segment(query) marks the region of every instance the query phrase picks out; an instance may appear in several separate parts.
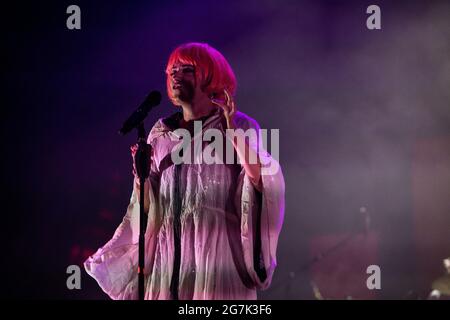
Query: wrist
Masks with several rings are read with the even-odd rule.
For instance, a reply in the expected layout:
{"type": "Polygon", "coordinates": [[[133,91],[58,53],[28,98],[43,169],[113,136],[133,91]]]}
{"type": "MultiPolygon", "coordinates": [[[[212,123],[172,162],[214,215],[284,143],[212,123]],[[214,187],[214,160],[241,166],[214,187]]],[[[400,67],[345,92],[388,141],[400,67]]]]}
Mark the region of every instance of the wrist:
{"type": "Polygon", "coordinates": [[[236,124],[235,123],[234,118],[229,119],[228,117],[227,119],[227,128],[230,129],[234,129],[236,128],[236,124]]]}

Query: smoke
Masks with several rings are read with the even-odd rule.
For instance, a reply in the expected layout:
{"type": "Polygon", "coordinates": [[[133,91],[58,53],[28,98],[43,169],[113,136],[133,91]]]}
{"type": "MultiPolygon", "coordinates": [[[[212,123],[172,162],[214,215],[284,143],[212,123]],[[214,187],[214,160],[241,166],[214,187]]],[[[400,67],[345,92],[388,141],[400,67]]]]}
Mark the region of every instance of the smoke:
{"type": "Polygon", "coordinates": [[[384,297],[402,297],[410,288],[413,276],[404,272],[413,259],[412,211],[410,190],[412,151],[415,142],[422,137],[450,134],[450,15],[450,3],[405,2],[395,5],[382,2],[382,30],[368,31],[365,25],[365,4],[326,4],[309,1],[275,8],[268,2],[263,2],[256,12],[246,11],[246,14],[260,14],[270,8],[271,14],[250,33],[245,33],[225,48],[239,79],[238,106],[260,122],[262,128],[279,128],[281,145],[280,159],[286,179],[286,221],[280,244],[280,273],[285,274],[306,260],[304,244],[312,236],[328,233],[349,232],[360,207],[367,206],[374,216],[373,227],[381,234],[379,246],[381,261],[385,266],[386,279],[393,279],[385,288],[384,297]]]}

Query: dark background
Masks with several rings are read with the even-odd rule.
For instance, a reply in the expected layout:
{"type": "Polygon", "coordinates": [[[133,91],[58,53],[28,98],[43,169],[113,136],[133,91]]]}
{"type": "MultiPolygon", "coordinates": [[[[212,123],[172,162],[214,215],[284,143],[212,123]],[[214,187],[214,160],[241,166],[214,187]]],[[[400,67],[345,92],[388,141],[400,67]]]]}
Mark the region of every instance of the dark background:
{"type": "MultiPolygon", "coordinates": [[[[49,299],[107,299],[94,280],[82,270],[82,290],[68,290],[66,286],[66,267],[72,264],[82,265],[85,258],[109,240],[122,218],[131,195],[132,184],[130,146],[135,140],[134,133],[122,138],[116,133],[123,121],[152,89],[164,92],[162,104],[146,119],[147,129],[159,118],[177,111],[165,94],[165,64],[169,54],[179,44],[192,41],[207,42],[225,54],[238,78],[237,104],[239,109],[257,120],[263,128],[280,128],[280,160],[286,180],[286,214],[278,250],[278,267],[271,288],[259,295],[265,299],[313,299],[310,281],[313,272],[305,267],[320,237],[337,237],[362,231],[361,208],[369,210],[372,222],[369,227],[376,241],[369,249],[382,272],[382,288],[375,296],[380,299],[424,298],[429,290],[430,281],[443,272],[441,260],[450,254],[450,237],[441,235],[450,230],[450,169],[447,161],[450,147],[450,5],[447,1],[167,1],[56,1],[18,1],[1,7],[2,51],[2,107],[1,126],[3,157],[2,172],[2,296],[9,298],[49,299]],[[382,12],[382,30],[369,31],[366,27],[366,7],[371,4],[380,5],[382,12]],[[81,30],[68,30],[66,8],[73,3],[81,7],[81,30]],[[421,230],[428,215],[436,222],[421,230]],[[423,254],[424,246],[433,259],[423,254]]],[[[335,251],[333,260],[352,265],[335,251]]],[[[366,279],[365,270],[360,270],[359,278],[366,279]]],[[[342,290],[342,298],[350,295],[342,290]]]]}

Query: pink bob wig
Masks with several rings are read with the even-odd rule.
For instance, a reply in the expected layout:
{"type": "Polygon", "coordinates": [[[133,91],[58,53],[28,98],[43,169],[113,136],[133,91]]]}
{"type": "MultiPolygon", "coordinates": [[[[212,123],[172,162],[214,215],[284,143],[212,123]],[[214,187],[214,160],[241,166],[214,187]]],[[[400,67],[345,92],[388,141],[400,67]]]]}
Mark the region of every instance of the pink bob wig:
{"type": "Polygon", "coordinates": [[[232,95],[235,95],[237,83],[234,73],[228,62],[221,53],[206,43],[186,43],[176,48],[171,54],[168,61],[166,69],[167,79],[167,93],[171,101],[175,104],[172,93],[172,89],[170,85],[170,73],[174,64],[192,64],[195,68],[196,81],[200,81],[202,91],[206,93],[210,97],[214,97],[218,99],[224,99],[224,88],[232,95]]]}

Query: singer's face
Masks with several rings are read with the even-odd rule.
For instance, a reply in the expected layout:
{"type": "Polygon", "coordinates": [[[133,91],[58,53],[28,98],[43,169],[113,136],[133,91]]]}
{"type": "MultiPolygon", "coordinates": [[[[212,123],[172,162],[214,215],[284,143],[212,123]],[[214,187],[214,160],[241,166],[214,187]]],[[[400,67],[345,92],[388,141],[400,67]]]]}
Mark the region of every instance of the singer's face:
{"type": "Polygon", "coordinates": [[[195,96],[196,87],[195,68],[193,65],[181,64],[175,64],[172,69],[169,75],[173,98],[181,103],[185,102],[189,103],[192,102],[195,96]]]}

